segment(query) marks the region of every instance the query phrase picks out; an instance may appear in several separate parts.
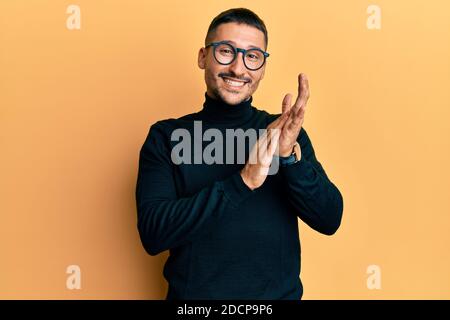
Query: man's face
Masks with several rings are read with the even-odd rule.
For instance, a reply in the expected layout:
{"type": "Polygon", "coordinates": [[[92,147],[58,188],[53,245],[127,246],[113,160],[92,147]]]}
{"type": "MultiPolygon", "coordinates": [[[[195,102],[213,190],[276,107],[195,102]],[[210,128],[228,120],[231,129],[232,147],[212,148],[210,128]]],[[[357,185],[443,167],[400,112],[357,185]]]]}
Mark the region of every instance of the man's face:
{"type": "MultiPolygon", "coordinates": [[[[264,75],[265,69],[265,65],[258,70],[253,71],[246,68],[243,61],[242,54],[239,52],[234,61],[228,65],[222,65],[217,62],[214,57],[214,47],[200,48],[198,59],[198,64],[200,68],[205,70],[205,80],[207,87],[207,93],[211,98],[220,99],[229,104],[234,105],[238,104],[249,99],[251,95],[255,92],[264,75]],[[227,79],[235,81],[234,83],[227,82],[227,79]]],[[[220,24],[210,42],[223,41],[228,41],[235,47],[246,49],[257,47],[265,51],[265,40],[263,32],[254,27],[244,24],[230,23],[220,24]]]]}

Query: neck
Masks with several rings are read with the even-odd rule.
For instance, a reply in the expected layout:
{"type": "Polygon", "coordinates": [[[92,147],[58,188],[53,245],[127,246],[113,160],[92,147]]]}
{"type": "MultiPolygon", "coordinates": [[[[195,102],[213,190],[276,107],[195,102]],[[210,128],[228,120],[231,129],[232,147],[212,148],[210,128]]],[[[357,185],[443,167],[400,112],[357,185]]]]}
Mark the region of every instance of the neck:
{"type": "Polygon", "coordinates": [[[251,95],[247,100],[235,105],[231,105],[220,99],[213,98],[208,95],[208,93],[205,93],[205,103],[204,101],[202,112],[206,120],[217,122],[235,124],[241,123],[247,120],[252,116],[253,110],[251,104],[253,99],[251,95]]]}

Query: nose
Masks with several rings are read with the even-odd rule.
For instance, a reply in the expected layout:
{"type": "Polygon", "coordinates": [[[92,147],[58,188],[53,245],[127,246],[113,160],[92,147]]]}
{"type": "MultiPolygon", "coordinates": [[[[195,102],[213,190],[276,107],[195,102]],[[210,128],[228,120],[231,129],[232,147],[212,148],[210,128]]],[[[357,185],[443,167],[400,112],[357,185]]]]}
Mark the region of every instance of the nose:
{"type": "Polygon", "coordinates": [[[230,71],[232,71],[237,77],[245,75],[246,69],[243,59],[243,54],[242,52],[238,52],[234,60],[229,66],[230,71]]]}

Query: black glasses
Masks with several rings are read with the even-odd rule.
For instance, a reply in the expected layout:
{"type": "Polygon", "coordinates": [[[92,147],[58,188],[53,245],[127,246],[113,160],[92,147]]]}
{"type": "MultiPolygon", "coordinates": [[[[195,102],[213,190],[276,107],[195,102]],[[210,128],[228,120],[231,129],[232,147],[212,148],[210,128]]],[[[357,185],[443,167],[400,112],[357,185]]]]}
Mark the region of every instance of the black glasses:
{"type": "Polygon", "coordinates": [[[214,47],[214,57],[218,63],[224,65],[228,65],[232,63],[236,58],[239,52],[243,52],[243,62],[247,69],[254,71],[259,69],[263,66],[267,58],[270,54],[258,48],[247,49],[237,48],[232,45],[227,41],[221,41],[219,42],[213,42],[205,46],[205,48],[212,46],[214,47]]]}

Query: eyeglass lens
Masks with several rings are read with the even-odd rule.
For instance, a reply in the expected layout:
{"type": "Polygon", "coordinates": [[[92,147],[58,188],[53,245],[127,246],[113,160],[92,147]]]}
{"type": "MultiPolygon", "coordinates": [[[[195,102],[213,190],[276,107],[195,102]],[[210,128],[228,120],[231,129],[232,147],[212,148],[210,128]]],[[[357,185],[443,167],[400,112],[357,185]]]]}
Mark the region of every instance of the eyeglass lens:
{"type": "MultiPolygon", "coordinates": [[[[215,49],[215,57],[219,63],[223,64],[227,64],[231,63],[234,59],[236,54],[237,53],[233,47],[229,44],[223,43],[225,44],[219,44],[215,49]]],[[[258,69],[263,65],[264,61],[264,56],[262,52],[256,49],[250,49],[246,51],[244,58],[244,62],[247,68],[252,69],[258,69]]]]}

